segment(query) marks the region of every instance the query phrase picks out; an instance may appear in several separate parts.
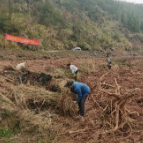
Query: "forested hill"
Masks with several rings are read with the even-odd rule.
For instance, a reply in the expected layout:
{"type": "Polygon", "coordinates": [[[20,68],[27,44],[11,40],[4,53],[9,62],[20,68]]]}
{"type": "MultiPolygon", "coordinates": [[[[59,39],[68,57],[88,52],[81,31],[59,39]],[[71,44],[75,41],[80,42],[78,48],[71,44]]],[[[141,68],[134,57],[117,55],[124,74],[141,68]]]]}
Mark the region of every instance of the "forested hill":
{"type": "Polygon", "coordinates": [[[114,0],[0,0],[0,49],[11,49],[50,50],[59,50],[70,49],[76,46],[80,46],[82,49],[87,50],[105,51],[109,53],[113,51],[125,53],[127,52],[131,54],[143,54],[143,49],[142,51],[143,43],[143,5],[138,5],[122,2],[118,2],[114,0]],[[40,40],[40,46],[34,46],[7,41],[5,41],[5,35],[6,33],[17,36],[31,39],[40,40]]]}

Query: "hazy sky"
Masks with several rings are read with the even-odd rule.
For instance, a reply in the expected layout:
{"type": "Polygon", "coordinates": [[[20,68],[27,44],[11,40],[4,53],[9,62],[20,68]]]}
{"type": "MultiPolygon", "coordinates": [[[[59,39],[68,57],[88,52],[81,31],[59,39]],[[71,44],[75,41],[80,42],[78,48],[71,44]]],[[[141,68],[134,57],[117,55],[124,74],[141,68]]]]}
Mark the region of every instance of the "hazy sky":
{"type": "Polygon", "coordinates": [[[121,1],[131,2],[134,3],[143,4],[143,0],[118,0],[121,1]]]}

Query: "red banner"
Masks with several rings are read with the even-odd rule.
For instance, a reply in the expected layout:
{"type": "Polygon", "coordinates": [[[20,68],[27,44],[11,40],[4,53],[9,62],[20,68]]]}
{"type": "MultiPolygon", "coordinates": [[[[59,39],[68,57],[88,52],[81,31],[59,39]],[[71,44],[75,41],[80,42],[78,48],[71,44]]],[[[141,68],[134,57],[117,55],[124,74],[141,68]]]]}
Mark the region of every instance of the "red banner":
{"type": "Polygon", "coordinates": [[[7,34],[6,35],[5,39],[8,40],[16,42],[28,44],[34,45],[38,45],[41,43],[39,41],[30,39],[23,38],[11,35],[7,34]]]}

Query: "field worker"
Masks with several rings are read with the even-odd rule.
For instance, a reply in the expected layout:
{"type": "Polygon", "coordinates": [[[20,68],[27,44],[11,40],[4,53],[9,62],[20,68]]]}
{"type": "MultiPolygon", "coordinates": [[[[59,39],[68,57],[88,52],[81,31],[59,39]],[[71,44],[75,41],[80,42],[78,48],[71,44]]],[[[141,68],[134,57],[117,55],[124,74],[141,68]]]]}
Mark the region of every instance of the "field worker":
{"type": "Polygon", "coordinates": [[[68,80],[70,81],[66,81],[68,82],[64,85],[64,87],[68,87],[70,90],[72,92],[78,95],[77,99],[75,99],[77,100],[72,102],[77,103],[78,103],[79,109],[78,113],[79,113],[80,116],[84,116],[85,101],[86,101],[88,94],[89,96],[90,90],[89,86],[86,85],[86,84],[74,81],[68,80]]]}
{"type": "Polygon", "coordinates": [[[78,68],[76,66],[69,64],[67,64],[67,67],[70,68],[71,71],[74,75],[75,73],[75,82],[77,79],[78,68]]]}
{"type": "Polygon", "coordinates": [[[109,58],[107,59],[108,69],[111,69],[112,63],[111,64],[111,59],[109,58]]]}

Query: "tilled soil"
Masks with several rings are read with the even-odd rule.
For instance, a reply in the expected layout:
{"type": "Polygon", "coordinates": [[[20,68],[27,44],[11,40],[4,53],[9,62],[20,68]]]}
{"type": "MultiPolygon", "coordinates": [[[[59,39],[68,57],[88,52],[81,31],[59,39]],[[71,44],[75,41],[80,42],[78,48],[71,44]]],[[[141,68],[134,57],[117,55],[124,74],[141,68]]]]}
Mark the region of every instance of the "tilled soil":
{"type": "MultiPolygon", "coordinates": [[[[67,63],[71,63],[79,67],[80,73],[80,77],[79,82],[83,82],[90,86],[91,92],[86,102],[86,114],[83,121],[73,119],[77,122],[80,122],[77,127],[73,129],[68,127],[66,133],[62,133],[64,141],[69,140],[72,142],[81,142],[102,143],[106,142],[111,143],[130,143],[134,142],[142,143],[143,139],[143,84],[143,58],[139,57],[134,58],[130,57],[118,58],[112,58],[113,63],[110,71],[107,67],[105,58],[87,58],[79,59],[70,57],[70,58],[49,59],[33,60],[27,60],[26,69],[31,72],[40,73],[53,74],[56,69],[60,68],[64,70],[67,63]],[[117,109],[118,102],[123,101],[122,97],[119,101],[118,95],[124,97],[129,95],[129,96],[122,105],[120,109],[117,109]],[[94,71],[91,69],[90,64],[96,64],[98,68],[94,71]],[[83,66],[87,66],[88,72],[82,72],[83,66]],[[118,116],[114,115],[118,113],[118,116]],[[125,62],[122,60],[124,58],[125,62]],[[92,63],[91,61],[95,61],[92,63]],[[115,112],[112,111],[115,110],[115,112]]],[[[10,66],[14,69],[17,64],[25,61],[21,61],[13,60],[15,61],[6,60],[2,60],[0,63],[0,67],[1,73],[0,77],[3,78],[3,71],[6,67],[10,66]]],[[[62,138],[57,136],[59,138],[59,142],[62,142],[62,138]]],[[[4,87],[0,87],[1,89],[4,87]]]]}

